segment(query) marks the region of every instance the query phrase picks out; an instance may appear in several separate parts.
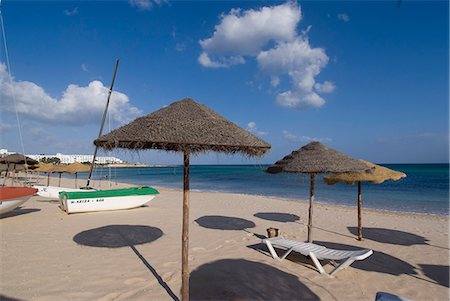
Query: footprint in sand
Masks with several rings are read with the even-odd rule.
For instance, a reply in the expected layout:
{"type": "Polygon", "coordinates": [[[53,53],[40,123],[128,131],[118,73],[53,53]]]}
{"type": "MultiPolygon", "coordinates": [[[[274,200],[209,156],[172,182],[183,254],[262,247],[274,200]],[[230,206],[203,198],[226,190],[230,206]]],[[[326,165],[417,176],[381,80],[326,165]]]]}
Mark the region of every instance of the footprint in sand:
{"type": "Polygon", "coordinates": [[[214,249],[217,250],[223,247],[223,245],[219,245],[214,249]]]}
{"type": "Polygon", "coordinates": [[[236,241],[234,240],[226,240],[225,243],[236,243],[236,241]]]}
{"type": "Polygon", "coordinates": [[[124,281],[124,284],[129,285],[131,285],[146,281],[145,279],[136,277],[134,278],[130,278],[124,281]]]}
{"type": "Polygon", "coordinates": [[[166,282],[170,281],[173,278],[174,274],[175,273],[168,272],[166,274],[165,272],[162,276],[162,279],[166,282]]]}
{"type": "Polygon", "coordinates": [[[199,247],[195,247],[191,249],[193,250],[191,251],[205,251],[206,249],[207,248],[199,247]]]}
{"type": "Polygon", "coordinates": [[[178,265],[181,263],[177,262],[167,262],[163,264],[163,267],[166,267],[174,265],[178,265]]]}

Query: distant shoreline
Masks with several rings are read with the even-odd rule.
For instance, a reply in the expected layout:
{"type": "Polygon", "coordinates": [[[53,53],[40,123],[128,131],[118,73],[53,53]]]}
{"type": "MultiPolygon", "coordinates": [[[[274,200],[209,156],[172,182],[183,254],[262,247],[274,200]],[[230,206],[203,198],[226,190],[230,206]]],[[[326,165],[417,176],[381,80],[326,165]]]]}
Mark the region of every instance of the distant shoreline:
{"type": "Polygon", "coordinates": [[[96,168],[107,168],[111,167],[118,168],[128,168],[133,167],[131,168],[149,167],[169,167],[173,165],[150,164],[140,164],[126,163],[124,164],[109,164],[100,166],[96,166],[96,168]]]}

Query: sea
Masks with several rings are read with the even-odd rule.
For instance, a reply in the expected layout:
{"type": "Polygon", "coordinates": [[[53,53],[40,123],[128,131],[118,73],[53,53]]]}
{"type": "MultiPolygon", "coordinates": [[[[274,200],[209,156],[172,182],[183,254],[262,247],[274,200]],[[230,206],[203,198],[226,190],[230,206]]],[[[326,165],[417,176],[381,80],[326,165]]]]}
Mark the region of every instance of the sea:
{"type": "MultiPolygon", "coordinates": [[[[438,215],[449,215],[449,164],[381,164],[385,167],[406,173],[407,177],[398,181],[386,181],[380,184],[375,184],[363,182],[362,187],[363,208],[369,208],[381,210],[438,215]]],[[[264,171],[269,165],[191,165],[190,170],[190,189],[194,191],[224,192],[274,197],[289,200],[308,200],[309,196],[310,178],[308,174],[292,173],[269,174],[264,171]]],[[[157,186],[171,188],[182,188],[183,166],[168,166],[166,167],[145,167],[97,169],[94,175],[94,179],[104,179],[109,178],[113,181],[142,185],[157,186]]],[[[323,175],[317,175],[315,182],[315,202],[351,206],[356,206],[357,200],[357,185],[351,185],[340,183],[333,185],[324,184],[323,175]]],[[[87,175],[79,174],[78,178],[86,177],[87,175]]]]}

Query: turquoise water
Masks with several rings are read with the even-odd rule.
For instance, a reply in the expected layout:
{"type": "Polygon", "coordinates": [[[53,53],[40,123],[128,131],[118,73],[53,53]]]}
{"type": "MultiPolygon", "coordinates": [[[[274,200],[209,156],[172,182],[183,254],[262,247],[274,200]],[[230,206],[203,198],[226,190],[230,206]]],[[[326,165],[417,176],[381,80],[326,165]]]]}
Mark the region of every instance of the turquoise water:
{"type": "MultiPolygon", "coordinates": [[[[410,212],[443,215],[449,215],[449,164],[385,164],[386,167],[406,173],[408,178],[397,181],[387,181],[381,184],[363,183],[363,207],[393,211],[410,212]]],[[[190,171],[190,182],[191,190],[228,192],[269,196],[295,200],[300,199],[305,200],[309,198],[309,176],[302,174],[268,174],[264,172],[267,165],[192,165],[190,171]]],[[[174,167],[115,168],[110,171],[114,181],[135,184],[176,188],[182,188],[183,170],[182,166],[174,167]]],[[[320,174],[316,177],[315,196],[316,202],[355,206],[357,197],[357,185],[338,184],[331,186],[324,183],[320,174]]],[[[104,178],[108,173],[108,169],[98,169],[95,174],[95,178],[104,178]]]]}

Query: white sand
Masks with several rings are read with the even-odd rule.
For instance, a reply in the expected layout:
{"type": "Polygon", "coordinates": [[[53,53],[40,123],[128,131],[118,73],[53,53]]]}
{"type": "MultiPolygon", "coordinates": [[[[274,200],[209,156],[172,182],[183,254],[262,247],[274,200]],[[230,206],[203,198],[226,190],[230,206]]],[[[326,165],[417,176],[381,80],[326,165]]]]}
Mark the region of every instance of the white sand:
{"type": "MultiPolygon", "coordinates": [[[[372,256],[338,273],[333,279],[319,274],[310,260],[294,253],[281,263],[272,259],[258,236],[266,235],[266,227],[278,227],[285,237],[302,241],[306,240],[307,202],[290,201],[236,194],[191,192],[190,229],[190,299],[277,300],[374,300],[377,291],[385,291],[415,300],[448,300],[448,270],[449,262],[448,217],[400,214],[363,210],[364,241],[359,242],[347,227],[356,227],[356,208],[315,204],[313,241],[337,248],[355,247],[374,249],[372,256]],[[299,215],[299,221],[273,221],[289,218],[289,214],[299,215]]],[[[145,207],[129,210],[67,215],[59,209],[57,202],[35,196],[22,207],[1,219],[1,297],[15,300],[173,300],[174,295],[180,297],[181,275],[181,234],[182,192],[161,188],[158,196],[145,207]]],[[[73,180],[63,179],[63,186],[73,185],[73,180]]],[[[325,269],[331,271],[332,265],[326,264],[325,269]]]]}

